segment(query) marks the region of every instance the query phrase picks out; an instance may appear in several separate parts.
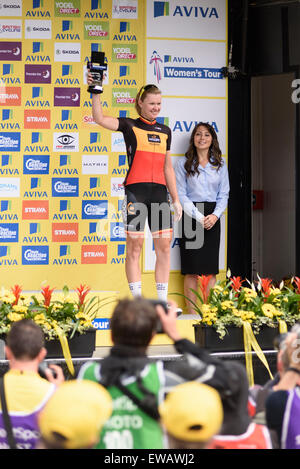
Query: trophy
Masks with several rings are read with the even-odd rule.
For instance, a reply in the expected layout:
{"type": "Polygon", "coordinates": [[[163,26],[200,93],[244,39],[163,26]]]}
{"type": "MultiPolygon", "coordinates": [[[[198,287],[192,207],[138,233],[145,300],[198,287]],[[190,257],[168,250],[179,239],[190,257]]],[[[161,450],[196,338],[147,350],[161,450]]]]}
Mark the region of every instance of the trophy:
{"type": "Polygon", "coordinates": [[[107,66],[104,62],[105,56],[105,52],[91,51],[91,61],[87,62],[87,67],[91,74],[93,78],[93,82],[88,88],[88,92],[95,94],[103,93],[103,89],[102,84],[104,71],[107,70],[107,66]]]}

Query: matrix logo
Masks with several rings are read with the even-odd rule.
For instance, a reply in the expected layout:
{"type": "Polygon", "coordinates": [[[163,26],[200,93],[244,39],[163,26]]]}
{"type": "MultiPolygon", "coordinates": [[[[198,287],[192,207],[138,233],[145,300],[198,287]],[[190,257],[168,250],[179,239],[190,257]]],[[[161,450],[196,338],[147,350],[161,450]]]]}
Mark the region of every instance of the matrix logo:
{"type": "Polygon", "coordinates": [[[49,201],[47,200],[34,200],[26,201],[28,200],[22,202],[22,219],[29,220],[37,219],[42,220],[48,220],[49,218],[49,201]]]}
{"type": "Polygon", "coordinates": [[[48,265],[49,263],[49,246],[22,246],[22,265],[48,265]]]}
{"type": "Polygon", "coordinates": [[[161,1],[154,1],[154,18],[164,16],[169,16],[169,2],[161,1]]]}
{"type": "Polygon", "coordinates": [[[19,238],[19,224],[17,223],[0,223],[0,242],[8,243],[11,242],[18,242],[19,238]]]}
{"type": "Polygon", "coordinates": [[[82,155],[82,174],[88,175],[89,174],[108,174],[108,155],[98,155],[89,154],[85,155],[82,155]]]}

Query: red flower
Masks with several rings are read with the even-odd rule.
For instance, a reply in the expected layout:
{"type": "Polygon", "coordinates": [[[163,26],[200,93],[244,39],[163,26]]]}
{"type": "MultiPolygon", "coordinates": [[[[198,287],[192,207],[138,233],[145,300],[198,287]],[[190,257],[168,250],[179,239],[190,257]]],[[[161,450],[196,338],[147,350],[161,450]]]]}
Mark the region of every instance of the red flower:
{"type": "Polygon", "coordinates": [[[50,303],[53,291],[54,291],[54,288],[52,289],[51,290],[49,286],[46,286],[41,288],[41,292],[44,298],[44,304],[47,308],[50,304],[50,303]]]}
{"type": "Polygon", "coordinates": [[[229,280],[231,280],[233,289],[237,292],[239,292],[241,288],[242,284],[245,281],[243,280],[242,280],[240,276],[236,277],[234,276],[229,280]]]}
{"type": "Polygon", "coordinates": [[[86,295],[89,293],[90,289],[90,287],[81,284],[80,286],[75,289],[77,291],[78,297],[78,304],[79,308],[83,306],[85,299],[86,295]]]}
{"type": "Polygon", "coordinates": [[[270,294],[270,289],[272,282],[272,280],[268,278],[263,278],[265,279],[261,279],[261,283],[263,292],[267,298],[270,294]]]}
{"type": "Polygon", "coordinates": [[[298,277],[294,277],[294,282],[296,283],[296,287],[297,287],[296,293],[300,294],[300,278],[298,277]]]}
{"type": "Polygon", "coordinates": [[[13,305],[17,305],[20,297],[20,295],[22,291],[22,287],[18,285],[15,285],[15,286],[11,288],[11,290],[15,297],[15,301],[14,301],[13,305]]]}
{"type": "Polygon", "coordinates": [[[202,276],[198,276],[199,287],[201,291],[202,295],[203,302],[206,303],[207,303],[208,295],[208,286],[209,282],[212,277],[212,275],[200,275],[202,276]]]}

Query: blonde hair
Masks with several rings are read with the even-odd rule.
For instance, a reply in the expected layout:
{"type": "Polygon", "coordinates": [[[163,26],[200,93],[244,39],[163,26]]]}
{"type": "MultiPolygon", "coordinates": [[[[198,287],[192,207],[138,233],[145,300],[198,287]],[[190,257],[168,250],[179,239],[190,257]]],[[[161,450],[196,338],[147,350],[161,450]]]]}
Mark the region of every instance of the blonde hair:
{"type": "Polygon", "coordinates": [[[139,100],[144,101],[144,100],[148,94],[161,94],[161,90],[155,85],[153,84],[150,84],[143,86],[139,91],[136,96],[135,103],[135,108],[138,114],[141,115],[141,109],[138,103],[139,100]]]}

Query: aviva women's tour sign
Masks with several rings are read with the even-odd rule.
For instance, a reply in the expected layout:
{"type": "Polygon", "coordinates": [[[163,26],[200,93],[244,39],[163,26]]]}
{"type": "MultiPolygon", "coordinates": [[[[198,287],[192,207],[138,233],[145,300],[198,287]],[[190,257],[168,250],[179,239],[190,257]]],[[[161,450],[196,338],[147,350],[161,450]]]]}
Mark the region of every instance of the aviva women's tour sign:
{"type": "MultiPolygon", "coordinates": [[[[86,73],[91,51],[104,51],[108,67],[102,98],[104,110],[115,116],[135,117],[134,100],[138,90],[145,82],[158,84],[163,94],[162,121],[171,127],[173,137],[171,149],[174,161],[184,155],[189,135],[197,121],[208,121],[215,127],[225,158],[227,142],[227,87],[219,70],[226,65],[226,1],[194,0],[172,1],[134,0],[0,0],[0,262],[1,284],[8,286],[19,282],[25,290],[37,290],[44,280],[54,287],[61,288],[66,284],[71,288],[82,282],[99,291],[117,291],[125,295],[129,294],[124,270],[125,254],[125,238],[121,210],[127,164],[125,144],[121,133],[105,131],[94,123],[91,110],[91,96],[87,91],[86,73]]],[[[151,238],[147,235],[143,259],[143,281],[146,295],[155,296],[153,273],[155,258],[151,238]]],[[[175,228],[172,250],[170,291],[181,290],[178,245],[175,228]]],[[[225,269],[226,222],[223,216],[223,239],[221,243],[220,268],[225,269]]]]}

